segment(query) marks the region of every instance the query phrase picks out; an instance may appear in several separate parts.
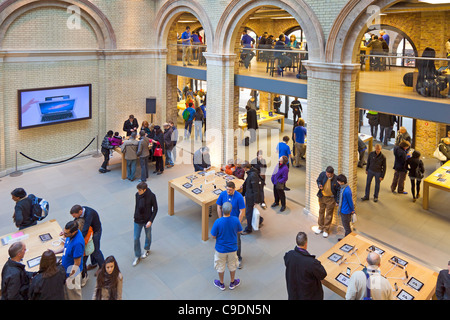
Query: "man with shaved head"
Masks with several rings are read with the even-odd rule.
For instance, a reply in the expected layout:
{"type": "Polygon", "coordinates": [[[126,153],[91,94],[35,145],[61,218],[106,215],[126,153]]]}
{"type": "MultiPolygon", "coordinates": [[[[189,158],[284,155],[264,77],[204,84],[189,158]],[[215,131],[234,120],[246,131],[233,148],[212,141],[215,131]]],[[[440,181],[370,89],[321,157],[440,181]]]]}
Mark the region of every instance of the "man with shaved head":
{"type": "Polygon", "coordinates": [[[375,252],[370,252],[366,258],[367,266],[362,270],[354,271],[349,280],[347,291],[345,296],[346,300],[394,300],[393,289],[388,279],[382,276],[379,268],[381,264],[381,256],[375,252]]]}

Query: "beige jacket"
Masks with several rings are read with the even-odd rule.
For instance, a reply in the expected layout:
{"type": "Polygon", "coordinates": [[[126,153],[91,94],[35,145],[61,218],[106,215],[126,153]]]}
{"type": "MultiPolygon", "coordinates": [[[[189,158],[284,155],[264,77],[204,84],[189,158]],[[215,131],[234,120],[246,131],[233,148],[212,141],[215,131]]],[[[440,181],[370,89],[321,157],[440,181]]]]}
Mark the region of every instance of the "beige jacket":
{"type": "MultiPolygon", "coordinates": [[[[370,278],[370,286],[371,298],[374,300],[395,300],[393,289],[388,279],[384,278],[381,274],[377,266],[368,266],[367,268],[370,278]]],[[[353,273],[349,281],[347,291],[345,296],[346,300],[363,300],[366,294],[366,275],[362,270],[358,270],[353,273]]]]}
{"type": "Polygon", "coordinates": [[[124,153],[125,159],[126,160],[135,160],[139,157],[137,157],[137,153],[139,141],[135,139],[127,139],[129,140],[125,140],[121,146],[122,153],[124,153]]]}

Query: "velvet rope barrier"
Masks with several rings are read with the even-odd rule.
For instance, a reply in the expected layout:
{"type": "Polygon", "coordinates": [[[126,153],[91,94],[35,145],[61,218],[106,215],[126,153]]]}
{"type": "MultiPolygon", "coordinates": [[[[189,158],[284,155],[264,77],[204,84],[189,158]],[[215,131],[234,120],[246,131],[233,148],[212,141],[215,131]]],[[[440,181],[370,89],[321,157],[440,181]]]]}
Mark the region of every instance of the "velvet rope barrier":
{"type": "Polygon", "coordinates": [[[79,155],[87,149],[92,143],[96,138],[94,137],[90,142],[88,145],[75,155],[65,160],[58,161],[54,162],[47,162],[36,160],[26,155],[21,152],[19,152],[21,155],[30,160],[36,162],[43,164],[57,164],[65,162],[73,159],[79,155]]]}

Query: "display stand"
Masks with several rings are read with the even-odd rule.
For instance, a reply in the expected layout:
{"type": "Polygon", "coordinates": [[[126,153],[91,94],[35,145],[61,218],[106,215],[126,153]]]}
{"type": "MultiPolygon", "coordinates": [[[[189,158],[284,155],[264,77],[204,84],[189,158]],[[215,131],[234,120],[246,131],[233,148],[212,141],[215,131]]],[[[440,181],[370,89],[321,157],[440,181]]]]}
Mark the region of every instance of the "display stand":
{"type": "Polygon", "coordinates": [[[362,236],[352,232],[331,248],[320,257],[318,259],[327,271],[327,276],[321,283],[339,295],[344,298],[347,290],[347,284],[353,272],[363,269],[367,264],[366,260],[368,252],[378,252],[381,256],[381,260],[380,271],[382,276],[389,280],[394,291],[394,296],[399,300],[429,300],[433,298],[435,292],[438,273],[403,256],[399,253],[362,236]],[[365,254],[357,254],[362,251],[365,254]]]}
{"type": "MultiPolygon", "coordinates": [[[[224,187],[224,190],[229,177],[228,175],[216,175],[220,172],[217,168],[213,167],[205,172],[198,172],[186,175],[169,181],[168,184],[168,214],[171,216],[175,214],[174,207],[174,191],[176,190],[202,207],[202,220],[202,241],[208,241],[209,222],[208,220],[210,207],[215,204],[224,187]]],[[[245,180],[234,178],[236,191],[240,190],[245,180]]]]}

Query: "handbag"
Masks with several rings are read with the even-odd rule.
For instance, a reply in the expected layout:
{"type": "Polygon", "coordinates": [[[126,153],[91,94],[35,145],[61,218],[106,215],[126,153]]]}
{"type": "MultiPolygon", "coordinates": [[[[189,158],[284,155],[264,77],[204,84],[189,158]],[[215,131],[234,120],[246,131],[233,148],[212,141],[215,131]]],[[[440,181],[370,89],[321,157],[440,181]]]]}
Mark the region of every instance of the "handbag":
{"type": "Polygon", "coordinates": [[[162,157],[162,148],[160,143],[158,142],[157,141],[157,145],[154,151],[154,152],[153,156],[158,157],[162,157]]]}
{"type": "Polygon", "coordinates": [[[282,183],[277,182],[275,186],[276,189],[279,190],[284,190],[285,186],[285,185],[286,184],[282,183]]]}
{"type": "Polygon", "coordinates": [[[445,161],[447,160],[446,156],[439,150],[440,143],[434,152],[432,156],[441,161],[445,161]]]}
{"type": "Polygon", "coordinates": [[[95,246],[94,248],[94,243],[92,237],[91,238],[87,243],[85,246],[85,256],[89,256],[94,252],[95,246]]]}
{"type": "Polygon", "coordinates": [[[258,209],[254,208],[253,210],[252,223],[252,229],[256,231],[257,230],[259,230],[260,217],[260,213],[258,209]]]}

